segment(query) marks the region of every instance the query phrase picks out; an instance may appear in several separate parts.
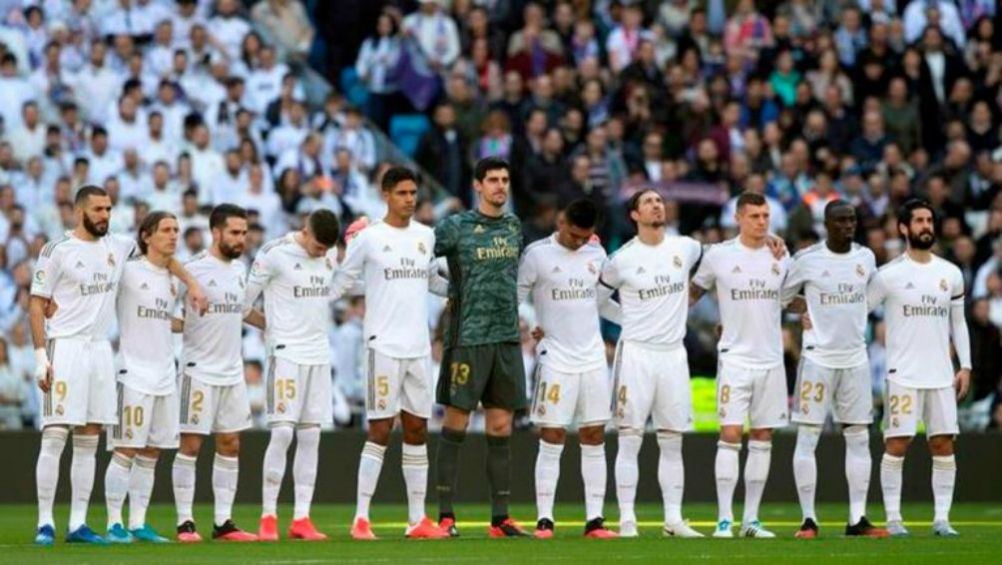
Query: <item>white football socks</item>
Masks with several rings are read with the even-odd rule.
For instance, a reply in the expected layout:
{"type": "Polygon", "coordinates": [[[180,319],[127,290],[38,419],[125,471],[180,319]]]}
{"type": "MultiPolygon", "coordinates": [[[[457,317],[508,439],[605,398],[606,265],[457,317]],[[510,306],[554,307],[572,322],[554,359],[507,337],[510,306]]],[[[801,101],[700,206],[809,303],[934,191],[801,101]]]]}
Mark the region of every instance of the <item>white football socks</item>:
{"type": "Polygon", "coordinates": [[[293,474],[295,486],[295,497],[294,520],[305,518],[309,517],[317,473],[321,431],[319,426],[312,426],[297,429],[297,446],[293,469],[293,474]]]}
{"type": "Polygon", "coordinates": [[[265,453],[263,465],[262,506],[262,516],[277,516],[277,502],[287,463],[287,451],[293,440],[294,431],[291,425],[279,424],[271,428],[270,439],[265,453]]]}
{"type": "Polygon", "coordinates": [[[881,463],[881,468],[880,472],[886,517],[889,522],[902,520],[901,509],[902,474],[904,458],[884,453],[881,463]]]}
{"type": "Polygon", "coordinates": [[[146,515],[149,505],[153,489],[157,459],[138,455],[134,459],[129,486],[129,529],[140,529],[146,524],[146,515]]]}
{"type": "Polygon", "coordinates": [[[36,484],[38,504],[38,528],[46,525],[54,526],[53,510],[55,494],[58,483],[61,456],[69,435],[69,429],[51,426],[45,428],[42,432],[41,444],[36,466],[36,484]]]}
{"type": "Polygon", "coordinates": [[[715,463],[715,474],[718,503],[718,520],[727,520],[733,522],[733,497],[740,471],[739,458],[741,447],[741,443],[731,443],[719,440],[715,463]]]}
{"type": "Polygon", "coordinates": [[[957,468],[954,455],[947,456],[932,456],[932,488],[934,496],[935,521],[949,521],[949,515],[953,499],[957,468]]]}
{"type": "Polygon", "coordinates": [[[555,497],[560,471],[560,461],[564,445],[549,443],[541,439],[539,443],[539,448],[535,468],[535,484],[538,520],[547,519],[554,521],[553,509],[555,497]]]}
{"type": "Polygon", "coordinates": [[[232,508],[238,483],[239,471],[239,457],[229,457],[216,453],[213,461],[212,484],[214,500],[214,524],[220,526],[232,518],[232,508]]]}
{"type": "Polygon", "coordinates": [[[122,510],[129,488],[133,463],[133,458],[116,451],[112,456],[106,471],[105,480],[105,494],[107,509],[107,524],[109,529],[116,524],[123,524],[122,510]]]}
{"type": "Polygon", "coordinates": [[[759,520],[758,513],[768,476],[771,459],[771,441],[748,440],[749,451],[744,472],[745,496],[745,503],[742,524],[747,524],[759,520]]]}
{"type": "Polygon", "coordinates": [[[820,426],[801,424],[798,428],[796,446],[793,459],[793,471],[798,494],[804,520],[809,519],[816,520],[815,505],[817,478],[817,468],[815,452],[822,431],[820,426]]]}
{"type": "Polygon", "coordinates": [[[681,508],[684,491],[684,467],[682,455],[682,433],[669,431],[658,431],[657,436],[660,453],[658,472],[658,477],[663,499],[665,524],[676,524],[682,522],[681,508]]]}
{"type": "Polygon", "coordinates": [[[586,516],[587,521],[602,517],[607,483],[607,464],[605,447],[604,443],[597,445],[581,445],[581,472],[584,488],[586,516]]]}
{"type": "Polygon", "coordinates": [[[843,432],[846,444],[845,469],[849,494],[849,523],[855,525],[866,513],[866,505],[872,468],[872,460],[869,445],[869,432],[866,426],[860,425],[847,426],[843,432]]]}
{"type": "Polygon", "coordinates": [[[386,446],[367,441],[364,445],[359,461],[357,481],[357,502],[355,520],[361,518],[369,521],[369,511],[371,500],[374,495],[383,463],[386,446]]]}
{"type": "Polygon", "coordinates": [[[641,430],[621,429],[619,432],[617,457],[615,463],[615,477],[621,522],[636,521],[635,506],[635,498],[639,478],[638,457],[642,444],[643,438],[641,430]]]}
{"type": "Polygon", "coordinates": [[[71,485],[72,497],[69,524],[69,531],[72,532],[86,523],[86,519],[90,497],[94,485],[96,463],[95,456],[99,440],[99,435],[82,435],[74,433],[72,441],[73,445],[73,458],[71,466],[71,485]]]}
{"type": "Polygon", "coordinates": [[[425,505],[428,481],[429,463],[426,444],[415,445],[403,443],[402,448],[402,471],[408,498],[408,520],[411,525],[419,523],[425,516],[425,505]]]}
{"type": "Polygon", "coordinates": [[[177,517],[177,526],[189,521],[193,521],[193,502],[195,490],[197,457],[188,456],[178,452],[175,457],[172,468],[172,481],[177,517]]]}

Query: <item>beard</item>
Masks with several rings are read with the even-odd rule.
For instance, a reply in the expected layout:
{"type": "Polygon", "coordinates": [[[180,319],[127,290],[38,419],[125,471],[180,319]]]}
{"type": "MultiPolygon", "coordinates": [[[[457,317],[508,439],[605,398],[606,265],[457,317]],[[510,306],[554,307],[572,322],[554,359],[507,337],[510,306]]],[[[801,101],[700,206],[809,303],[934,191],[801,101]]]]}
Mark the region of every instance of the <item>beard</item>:
{"type": "Polygon", "coordinates": [[[85,214],[83,217],[83,226],[88,233],[93,236],[99,238],[107,234],[108,230],[108,222],[96,223],[92,222],[85,214]]]}
{"type": "Polygon", "coordinates": [[[935,236],[930,232],[924,231],[916,235],[909,234],[908,239],[909,244],[912,248],[925,251],[931,249],[935,243],[935,236]]]}
{"type": "Polygon", "coordinates": [[[237,259],[243,254],[244,249],[243,245],[230,246],[220,241],[219,246],[220,252],[227,258],[232,260],[237,259]]]}

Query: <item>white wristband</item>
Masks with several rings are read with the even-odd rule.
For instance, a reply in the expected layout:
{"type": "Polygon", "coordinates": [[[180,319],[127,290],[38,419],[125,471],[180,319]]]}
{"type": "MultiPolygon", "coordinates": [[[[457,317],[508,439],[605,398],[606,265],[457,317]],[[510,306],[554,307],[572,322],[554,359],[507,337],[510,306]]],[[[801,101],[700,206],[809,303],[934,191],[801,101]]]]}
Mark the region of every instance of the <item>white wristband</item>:
{"type": "Polygon", "coordinates": [[[50,362],[45,348],[38,348],[34,349],[35,355],[36,366],[42,367],[43,366],[49,366],[50,362]]]}

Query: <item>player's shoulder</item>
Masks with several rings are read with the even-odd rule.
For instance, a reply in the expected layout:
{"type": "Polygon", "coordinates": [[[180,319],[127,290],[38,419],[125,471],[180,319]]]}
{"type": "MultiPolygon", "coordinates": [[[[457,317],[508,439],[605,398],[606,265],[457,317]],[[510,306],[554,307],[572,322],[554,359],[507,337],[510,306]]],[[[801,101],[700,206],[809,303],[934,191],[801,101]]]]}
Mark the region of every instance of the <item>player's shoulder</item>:
{"type": "Polygon", "coordinates": [[[909,265],[905,254],[901,254],[878,268],[877,275],[885,278],[904,271],[909,265]]]}
{"type": "Polygon", "coordinates": [[[716,243],[710,244],[705,247],[704,255],[704,259],[714,258],[739,251],[737,238],[733,238],[716,243]]]}
{"type": "Polygon", "coordinates": [[[956,264],[942,257],[934,255],[933,257],[933,261],[937,269],[952,276],[963,276],[962,272],[956,264]]]}
{"type": "Polygon", "coordinates": [[[67,234],[62,234],[51,241],[44,246],[43,247],[40,253],[41,257],[50,258],[56,254],[58,248],[60,253],[64,250],[70,248],[66,244],[72,241],[72,238],[67,234]]]}
{"type": "Polygon", "coordinates": [[[853,256],[876,262],[876,257],[873,251],[868,247],[864,245],[857,243],[852,243],[851,248],[851,253],[853,256]]]}
{"type": "Polygon", "coordinates": [[[182,263],[185,267],[189,269],[194,268],[200,266],[205,263],[207,259],[210,255],[208,250],[203,250],[186,259],[182,263]]]}
{"type": "Polygon", "coordinates": [[[551,236],[548,236],[530,243],[523,251],[523,256],[527,257],[539,253],[544,253],[549,250],[552,249],[554,244],[551,236]]]}
{"type": "Polygon", "coordinates": [[[611,261],[617,261],[617,262],[629,259],[639,246],[636,243],[638,238],[634,237],[625,243],[612,253],[609,257],[611,261]]]}
{"type": "Polygon", "coordinates": [[[814,259],[822,256],[821,252],[825,249],[825,243],[822,241],[809,246],[798,251],[793,255],[792,260],[795,261],[802,261],[814,259]]]}
{"type": "Polygon", "coordinates": [[[274,252],[275,250],[279,250],[293,243],[292,239],[287,235],[282,237],[271,240],[262,245],[258,252],[258,256],[262,257],[274,252]]]}

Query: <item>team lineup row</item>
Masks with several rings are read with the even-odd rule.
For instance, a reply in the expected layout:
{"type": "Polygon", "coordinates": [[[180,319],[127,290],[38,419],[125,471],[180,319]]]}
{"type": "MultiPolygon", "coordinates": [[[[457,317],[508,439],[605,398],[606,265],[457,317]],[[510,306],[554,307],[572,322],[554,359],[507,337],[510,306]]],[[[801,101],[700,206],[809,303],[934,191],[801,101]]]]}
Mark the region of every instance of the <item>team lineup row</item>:
{"type": "Polygon", "coordinates": [[[211,214],[212,247],[183,265],[173,258],[178,236],[176,217],[155,211],[140,226],[137,241],[107,234],[111,201],[100,187],[81,187],[75,199],[76,229],[42,249],[34,275],[30,316],[43,402],[43,431],[36,472],[39,507],[37,544],[54,543],[53,507],[62,452],[73,430],[72,499],[67,541],[99,544],[165,540],[145,520],[160,450],[177,449],[172,470],[179,542],[201,542],[192,515],[196,460],[206,435],[216,435],[212,482],[215,504],[213,538],[231,541],[278,540],[277,498],[294,438],[295,509],[287,535],[293,539],[325,540],[310,519],[321,426],[333,419],[328,345],[329,303],[349,293],[364,293],[368,437],[359,459],[356,515],[350,531],[354,539],[375,539],[368,512],[396,418],[404,431],[402,464],[408,499],[408,539],[459,536],[453,504],[459,459],[471,411],[484,406],[492,538],[529,536],[508,514],[512,414],[526,408],[541,432],[535,475],[538,516],[535,538],[553,537],[554,501],[566,428],[577,423],[585,491],[586,537],[636,537],[635,503],[640,445],[649,419],[657,431],[665,536],[702,537],[683,520],[683,435],[694,421],[684,338],[689,305],[714,292],[721,314],[717,400],[721,431],[715,465],[719,515],[713,537],[733,537],[733,501],[745,423],[750,422],[741,536],[774,537],[757,515],[770,468],[772,431],[790,420],[782,361],[781,315],[784,308],[804,314],[804,348],[791,417],[799,426],[793,466],[804,517],[798,538],[819,534],[813,500],[818,468],[813,454],[829,411],[844,429],[850,509],[846,535],[907,535],[900,512],[903,458],[920,422],[924,422],[933,456],[934,532],[956,536],[948,521],[955,477],[956,398],[965,395],[971,374],[961,272],[932,254],[936,223],[929,205],[913,200],[898,214],[907,252],[878,271],[872,252],[853,243],[856,221],[853,206],[835,201],[824,211],[828,239],[789,258],[783,243],[768,234],[769,208],[762,196],[746,192],[737,200],[737,238],[705,249],[692,238],[666,235],[664,202],[655,190],[639,191],[627,205],[638,235],[610,257],[593,239],[600,213],[589,201],[575,201],[561,213],[556,233],[523,249],[520,222],[508,212],[509,170],[505,161],[488,157],[476,165],[477,209],[446,217],[434,230],[412,221],[419,179],[405,167],[390,168],[381,181],[388,212],[381,222],[358,221],[347,229],[344,261],[337,262],[338,220],[328,209],[309,214],[301,230],[263,245],[245,273],[246,212],[234,205],[219,205],[211,214]],[[239,433],[250,426],[250,410],[242,374],[241,335],[244,322],[264,330],[268,349],[267,404],[270,438],[263,462],[262,515],[256,535],[237,528],[230,515],[238,481],[239,433]],[[868,427],[872,420],[864,334],[870,309],[882,308],[888,327],[887,406],[880,476],[888,528],[875,527],[864,515],[871,468],[868,427]],[[102,537],[86,525],[98,437],[104,427],[114,454],[104,477],[109,531],[102,537]],[[531,406],[527,399],[518,330],[518,305],[531,299],[537,314],[538,355],[531,406]],[[449,296],[442,372],[433,397],[426,292],[449,296]],[[439,506],[437,523],[424,513],[429,465],[426,422],[435,401],[446,406],[434,477],[439,506]],[[614,476],[620,517],[618,534],[607,528],[603,516],[607,472],[603,430],[611,419],[619,434],[614,476]],[[608,380],[598,318],[622,325],[612,384],[608,380]],[[108,338],[111,319],[120,323],[120,358],[116,364],[108,338]],[[184,334],[179,366],[171,349],[172,333],[184,334]],[[954,373],[951,337],[962,368],[954,373]],[[129,499],[128,529],[121,515],[129,499]]]}

